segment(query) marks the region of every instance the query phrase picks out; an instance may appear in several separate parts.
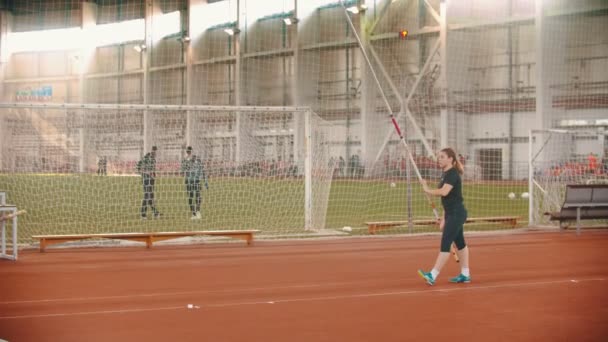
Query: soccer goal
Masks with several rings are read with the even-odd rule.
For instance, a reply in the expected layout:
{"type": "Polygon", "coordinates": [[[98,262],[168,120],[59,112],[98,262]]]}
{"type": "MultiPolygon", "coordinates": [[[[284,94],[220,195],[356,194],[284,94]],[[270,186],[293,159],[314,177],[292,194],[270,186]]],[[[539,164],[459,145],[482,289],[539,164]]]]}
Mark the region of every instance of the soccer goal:
{"type": "Polygon", "coordinates": [[[530,130],[529,142],[529,216],[530,226],[558,225],[556,222],[551,222],[545,213],[559,211],[564,201],[567,184],[583,184],[608,183],[608,177],[602,163],[602,155],[604,148],[604,132],[593,131],[549,129],[550,130],[530,130]]]}
{"type": "Polygon", "coordinates": [[[136,105],[68,105],[4,104],[0,110],[1,141],[0,146],[0,188],[7,191],[18,205],[29,213],[21,225],[23,242],[37,234],[63,234],[197,230],[214,229],[258,229],[270,236],[310,233],[324,228],[334,163],[330,158],[328,136],[329,124],[307,108],[287,107],[176,106],[136,105]],[[201,219],[192,217],[182,166],[187,146],[191,146],[194,153],[202,162],[209,189],[204,187],[205,179],[201,179],[201,219]],[[157,147],[154,201],[161,218],[141,220],[143,192],[142,177],[137,171],[137,162],[153,148],[157,147]]]}
{"type": "Polygon", "coordinates": [[[6,201],[7,197],[6,192],[0,190],[0,259],[17,260],[18,255],[17,242],[17,219],[16,217],[18,214],[16,206],[8,205],[6,201]]]}

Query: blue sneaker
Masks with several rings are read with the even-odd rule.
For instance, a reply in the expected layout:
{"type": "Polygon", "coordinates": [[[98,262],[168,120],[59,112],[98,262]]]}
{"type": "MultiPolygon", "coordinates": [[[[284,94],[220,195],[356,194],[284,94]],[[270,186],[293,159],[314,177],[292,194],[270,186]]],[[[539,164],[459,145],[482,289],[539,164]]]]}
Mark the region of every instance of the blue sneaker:
{"type": "Polygon", "coordinates": [[[469,283],[471,282],[471,278],[470,276],[466,276],[462,274],[459,274],[459,275],[449,280],[452,283],[469,283]]]}
{"type": "Polygon", "coordinates": [[[418,272],[419,276],[425,280],[428,285],[434,285],[435,281],[433,278],[432,274],[429,272],[425,272],[422,270],[418,270],[418,272]]]}

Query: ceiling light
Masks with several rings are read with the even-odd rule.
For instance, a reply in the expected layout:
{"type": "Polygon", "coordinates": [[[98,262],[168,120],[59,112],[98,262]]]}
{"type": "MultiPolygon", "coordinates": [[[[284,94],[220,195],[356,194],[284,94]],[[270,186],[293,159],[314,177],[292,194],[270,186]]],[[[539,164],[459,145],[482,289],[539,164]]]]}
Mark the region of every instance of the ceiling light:
{"type": "Polygon", "coordinates": [[[236,28],[226,28],[225,30],[224,28],[224,33],[225,31],[228,35],[233,36],[235,34],[236,34],[240,33],[240,29],[236,28]]]}
{"type": "Polygon", "coordinates": [[[359,8],[357,6],[353,6],[348,8],[347,7],[347,11],[348,11],[354,14],[358,14],[359,12],[359,8]]]}
{"type": "Polygon", "coordinates": [[[288,17],[283,19],[286,25],[290,25],[295,24],[299,22],[299,19],[294,17],[288,17]]]}
{"type": "Polygon", "coordinates": [[[134,46],[133,45],[134,50],[138,52],[141,52],[146,49],[146,45],[142,44],[138,44],[134,46]]]}

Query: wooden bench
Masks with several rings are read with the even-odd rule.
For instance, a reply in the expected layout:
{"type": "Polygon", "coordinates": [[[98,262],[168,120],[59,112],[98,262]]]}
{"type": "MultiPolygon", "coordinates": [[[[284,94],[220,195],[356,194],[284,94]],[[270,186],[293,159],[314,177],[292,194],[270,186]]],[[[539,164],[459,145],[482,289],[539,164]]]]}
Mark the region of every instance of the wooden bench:
{"type": "MultiPolygon", "coordinates": [[[[484,222],[489,222],[498,223],[502,222],[507,223],[513,228],[517,225],[517,220],[520,218],[516,216],[501,216],[497,217],[484,217],[468,218],[465,223],[484,222]]],[[[393,227],[406,225],[410,222],[406,220],[400,220],[398,221],[390,221],[368,222],[364,222],[368,227],[368,233],[373,235],[378,231],[382,229],[393,227]]],[[[434,219],[419,219],[411,221],[415,225],[436,225],[437,221],[434,219]]]]}
{"type": "Polygon", "coordinates": [[[558,221],[562,230],[568,227],[563,224],[572,221],[576,221],[577,234],[580,234],[580,221],[584,219],[608,219],[608,184],[572,184],[566,186],[566,193],[564,202],[559,212],[546,212],[545,215],[549,215],[550,219],[558,221]]]}
{"type": "Polygon", "coordinates": [[[31,237],[40,240],[40,252],[44,252],[47,246],[71,241],[75,241],[87,239],[97,238],[116,239],[142,242],[146,244],[147,248],[151,248],[154,242],[185,237],[198,236],[225,236],[245,240],[248,246],[252,244],[254,234],[260,232],[259,230],[209,230],[207,231],[171,232],[129,233],[110,233],[88,234],[58,235],[35,235],[31,237]]]}

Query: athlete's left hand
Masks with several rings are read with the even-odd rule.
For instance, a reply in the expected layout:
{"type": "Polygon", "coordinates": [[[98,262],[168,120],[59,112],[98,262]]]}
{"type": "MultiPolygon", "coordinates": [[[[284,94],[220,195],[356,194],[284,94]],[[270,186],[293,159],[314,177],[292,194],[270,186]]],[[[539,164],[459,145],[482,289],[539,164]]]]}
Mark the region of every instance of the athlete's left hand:
{"type": "Polygon", "coordinates": [[[421,180],[421,184],[423,189],[423,191],[428,193],[429,190],[426,180],[421,180]]]}

